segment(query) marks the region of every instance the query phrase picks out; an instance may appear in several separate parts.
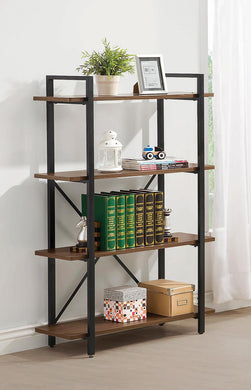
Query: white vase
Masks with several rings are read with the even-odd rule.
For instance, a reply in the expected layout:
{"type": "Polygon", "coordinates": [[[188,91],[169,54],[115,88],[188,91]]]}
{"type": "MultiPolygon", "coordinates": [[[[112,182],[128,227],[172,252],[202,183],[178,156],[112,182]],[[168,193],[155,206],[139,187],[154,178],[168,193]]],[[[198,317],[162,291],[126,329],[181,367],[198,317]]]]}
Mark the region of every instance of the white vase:
{"type": "Polygon", "coordinates": [[[120,76],[115,76],[99,75],[95,75],[95,82],[97,87],[97,91],[98,95],[117,95],[118,93],[119,86],[120,76]]]}

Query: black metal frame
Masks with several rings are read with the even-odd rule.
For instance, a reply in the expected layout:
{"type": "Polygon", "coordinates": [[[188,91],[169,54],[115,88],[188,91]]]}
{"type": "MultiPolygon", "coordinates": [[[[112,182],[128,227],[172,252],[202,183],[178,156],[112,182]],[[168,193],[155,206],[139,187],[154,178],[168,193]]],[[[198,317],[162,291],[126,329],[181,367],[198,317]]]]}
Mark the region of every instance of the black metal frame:
{"type": "Polygon", "coordinates": [[[204,167],[205,163],[204,140],[205,142],[204,133],[204,74],[188,74],[166,73],[166,77],[172,78],[194,78],[197,82],[197,96],[191,100],[197,101],[197,150],[198,172],[197,188],[198,210],[198,333],[203,334],[205,331],[205,188],[204,167]]]}
{"type": "MultiPolygon", "coordinates": [[[[77,80],[86,82],[86,100],[81,103],[67,103],[70,104],[81,104],[86,105],[86,144],[87,166],[87,180],[83,181],[87,186],[87,218],[88,240],[87,247],[88,251],[87,270],[77,286],[57,316],[56,316],[55,259],[48,257],[48,320],[49,324],[55,324],[59,319],[81,287],[83,283],[87,280],[87,292],[88,354],[91,358],[95,353],[95,265],[100,258],[95,258],[94,243],[94,122],[93,81],[92,76],[46,76],[46,96],[54,96],[54,80],[77,80]]],[[[205,329],[205,242],[204,238],[205,234],[204,167],[204,74],[188,74],[166,73],[165,76],[169,78],[195,78],[197,81],[197,93],[195,97],[191,98],[184,98],[184,100],[192,100],[197,101],[197,131],[198,175],[198,333],[204,333],[205,329]]],[[[48,204],[47,209],[48,235],[48,249],[55,248],[55,190],[56,188],[59,192],[76,212],[80,217],[82,213],[54,180],[48,180],[47,193],[48,204]]],[[[60,102],[47,102],[47,173],[55,172],[54,137],[54,104],[60,102]]],[[[164,99],[157,99],[157,140],[158,146],[164,149],[164,99]]],[[[165,278],[165,248],[158,250],[158,278],[165,278]]],[[[139,282],[135,276],[116,254],[113,256],[130,277],[138,284],[139,282]]],[[[164,175],[158,175],[158,189],[164,192],[165,187],[164,180],[164,175]]],[[[56,341],[54,336],[48,336],[48,343],[50,347],[54,347],[56,341]]],[[[147,189],[157,175],[152,175],[145,187],[147,189]]]]}

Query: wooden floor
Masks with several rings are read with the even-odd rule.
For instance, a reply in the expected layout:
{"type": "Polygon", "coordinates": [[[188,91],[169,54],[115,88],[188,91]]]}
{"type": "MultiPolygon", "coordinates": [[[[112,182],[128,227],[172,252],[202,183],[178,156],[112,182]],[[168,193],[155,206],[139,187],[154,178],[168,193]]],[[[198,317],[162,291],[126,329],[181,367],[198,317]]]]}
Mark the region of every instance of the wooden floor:
{"type": "MultiPolygon", "coordinates": [[[[98,389],[109,390],[113,389],[124,390],[132,389],[151,390],[251,390],[251,334],[250,330],[251,320],[251,306],[249,308],[220,313],[206,317],[206,333],[198,336],[197,329],[197,321],[190,319],[168,323],[163,326],[154,326],[132,331],[103,336],[96,339],[96,356],[90,360],[86,355],[86,341],[80,340],[60,344],[52,349],[47,347],[4,356],[0,356],[0,390],[94,390],[98,389]]],[[[39,335],[33,337],[43,337],[39,335]]]]}

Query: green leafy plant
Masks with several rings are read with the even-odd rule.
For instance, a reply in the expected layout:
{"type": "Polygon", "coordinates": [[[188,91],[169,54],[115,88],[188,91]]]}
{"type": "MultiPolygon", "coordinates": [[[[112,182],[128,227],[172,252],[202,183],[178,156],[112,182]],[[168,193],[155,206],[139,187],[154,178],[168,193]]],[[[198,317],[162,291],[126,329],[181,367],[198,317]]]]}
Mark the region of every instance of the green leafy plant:
{"type": "Polygon", "coordinates": [[[82,52],[82,56],[81,58],[85,61],[76,69],[81,72],[85,75],[100,75],[117,76],[122,74],[126,72],[134,73],[134,64],[133,64],[135,56],[128,54],[126,49],[122,49],[118,47],[114,47],[112,48],[106,38],[102,42],[104,46],[104,50],[101,52],[94,51],[91,53],[84,51],[82,52]]]}

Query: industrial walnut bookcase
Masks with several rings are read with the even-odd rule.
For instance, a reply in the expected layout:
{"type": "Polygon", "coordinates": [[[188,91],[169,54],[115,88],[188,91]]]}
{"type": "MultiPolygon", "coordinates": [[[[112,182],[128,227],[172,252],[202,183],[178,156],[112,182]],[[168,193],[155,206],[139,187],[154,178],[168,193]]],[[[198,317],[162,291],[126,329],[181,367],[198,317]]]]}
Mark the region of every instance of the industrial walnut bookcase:
{"type": "Polygon", "coordinates": [[[47,179],[47,212],[48,234],[48,249],[35,251],[36,255],[48,258],[48,325],[36,327],[36,332],[48,335],[48,345],[53,348],[58,337],[70,340],[81,339],[87,339],[87,347],[89,358],[95,355],[95,336],[124,331],[189,318],[198,318],[198,331],[201,335],[205,330],[205,314],[214,311],[205,307],[205,242],[215,241],[213,237],[205,235],[205,205],[204,174],[205,170],[214,169],[213,165],[204,165],[204,97],[210,97],[214,94],[204,93],[204,74],[185,74],[167,73],[165,77],[172,77],[193,78],[197,80],[197,93],[175,93],[140,95],[136,93],[112,96],[93,96],[93,76],[46,76],[46,96],[34,96],[34,101],[46,101],[47,131],[47,173],[36,173],[35,177],[41,179],[47,179]],[[95,251],[94,246],[94,181],[101,179],[111,179],[140,176],[151,176],[144,188],[149,187],[156,176],[158,180],[158,189],[164,192],[164,175],[178,172],[198,174],[198,234],[176,233],[179,241],[146,247],[111,251],[95,251]],[[157,140],[158,146],[164,149],[164,101],[169,99],[176,100],[191,100],[197,102],[197,144],[198,162],[185,168],[162,170],[150,171],[141,171],[123,170],[119,172],[99,172],[94,169],[94,101],[147,100],[150,99],[157,101],[157,140]],[[140,283],[135,276],[119,257],[119,255],[129,253],[136,253],[140,251],[158,250],[158,278],[165,278],[165,248],[189,245],[198,247],[198,305],[193,313],[172,317],[167,317],[151,314],[144,320],[122,324],[104,320],[102,316],[95,317],[95,265],[101,256],[113,256],[135,282],[140,283]],[[55,172],[54,139],[54,104],[78,104],[86,106],[86,170],[59,172],[55,172]],[[57,181],[75,182],[87,184],[87,225],[88,233],[87,254],[71,252],[69,247],[55,248],[55,190],[59,191],[80,217],[81,212],[57,183],[57,181]],[[70,261],[79,260],[87,262],[87,271],[65,304],[56,316],[56,308],[55,277],[56,275],[55,258],[70,261]],[[87,279],[87,319],[57,323],[61,316],[81,287],[87,279]],[[68,80],[85,81],[85,96],[54,96],[54,80],[68,80]]]}

